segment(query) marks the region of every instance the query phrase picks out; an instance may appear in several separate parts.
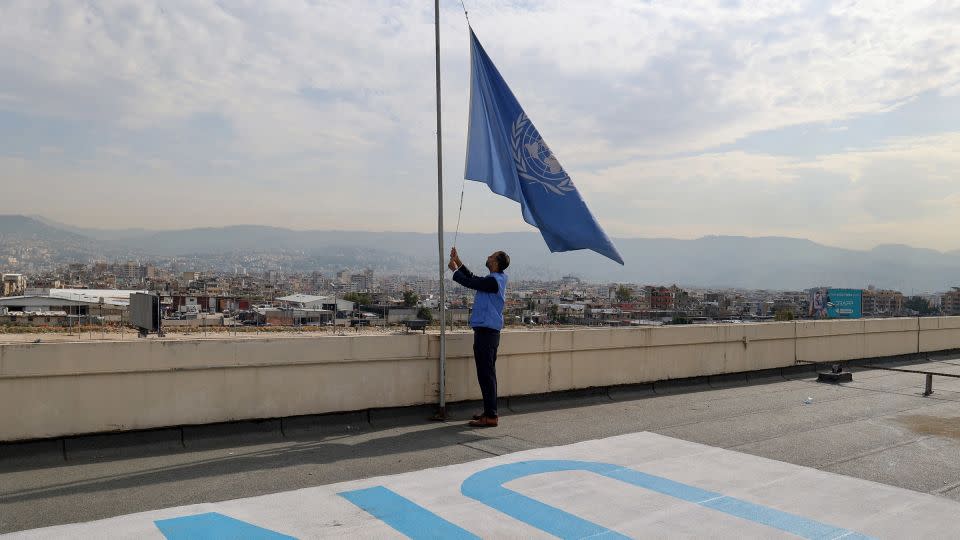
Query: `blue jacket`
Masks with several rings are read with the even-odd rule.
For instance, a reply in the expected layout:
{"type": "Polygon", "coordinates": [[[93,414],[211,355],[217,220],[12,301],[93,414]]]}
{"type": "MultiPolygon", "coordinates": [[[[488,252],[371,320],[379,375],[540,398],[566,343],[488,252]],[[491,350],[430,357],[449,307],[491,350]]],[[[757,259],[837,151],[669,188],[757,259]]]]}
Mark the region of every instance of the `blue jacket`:
{"type": "Polygon", "coordinates": [[[500,331],[504,325],[503,311],[505,303],[505,293],[508,277],[502,272],[493,272],[485,277],[478,277],[471,273],[465,266],[461,266],[453,275],[453,280],[463,286],[477,291],[475,297],[472,311],[469,322],[471,327],[483,327],[500,331]]]}

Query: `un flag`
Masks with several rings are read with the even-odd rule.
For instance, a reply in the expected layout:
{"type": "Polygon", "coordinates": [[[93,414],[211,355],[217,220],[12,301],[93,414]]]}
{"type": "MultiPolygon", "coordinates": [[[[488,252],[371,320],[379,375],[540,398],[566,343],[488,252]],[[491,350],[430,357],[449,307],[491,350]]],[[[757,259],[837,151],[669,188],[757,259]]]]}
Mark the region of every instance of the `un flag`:
{"type": "Polygon", "coordinates": [[[551,252],[590,249],[621,264],[624,260],[591,213],[576,187],[522,108],[471,29],[470,33],[472,62],[471,97],[465,179],[487,183],[493,192],[520,203],[524,220],[539,229],[551,252]]]}

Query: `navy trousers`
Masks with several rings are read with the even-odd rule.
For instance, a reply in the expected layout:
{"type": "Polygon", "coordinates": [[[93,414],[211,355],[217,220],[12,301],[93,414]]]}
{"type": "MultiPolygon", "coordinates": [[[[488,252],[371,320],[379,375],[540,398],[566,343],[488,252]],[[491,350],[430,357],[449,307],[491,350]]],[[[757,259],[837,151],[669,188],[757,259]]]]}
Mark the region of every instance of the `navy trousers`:
{"type": "Polygon", "coordinates": [[[477,376],[483,399],[483,415],[489,417],[497,417],[497,393],[496,362],[497,354],[500,338],[500,331],[483,327],[474,327],[474,352],[477,376]]]}

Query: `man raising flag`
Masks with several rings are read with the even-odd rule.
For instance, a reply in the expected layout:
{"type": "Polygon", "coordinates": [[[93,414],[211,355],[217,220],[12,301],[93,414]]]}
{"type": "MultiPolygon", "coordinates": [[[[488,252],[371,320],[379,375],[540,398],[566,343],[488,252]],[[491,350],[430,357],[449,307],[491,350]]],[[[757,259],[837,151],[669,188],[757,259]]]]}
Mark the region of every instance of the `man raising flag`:
{"type": "Polygon", "coordinates": [[[510,257],[503,251],[496,251],[488,257],[485,265],[490,273],[484,277],[476,276],[465,267],[459,257],[456,248],[451,248],[448,268],[454,272],[453,278],[458,284],[476,291],[472,310],[469,322],[474,331],[474,352],[477,376],[483,399],[483,412],[473,417],[469,424],[474,427],[494,427],[498,426],[496,360],[500,337],[500,332],[504,325],[503,311],[505,303],[505,295],[508,278],[504,272],[510,263],[510,257]]]}

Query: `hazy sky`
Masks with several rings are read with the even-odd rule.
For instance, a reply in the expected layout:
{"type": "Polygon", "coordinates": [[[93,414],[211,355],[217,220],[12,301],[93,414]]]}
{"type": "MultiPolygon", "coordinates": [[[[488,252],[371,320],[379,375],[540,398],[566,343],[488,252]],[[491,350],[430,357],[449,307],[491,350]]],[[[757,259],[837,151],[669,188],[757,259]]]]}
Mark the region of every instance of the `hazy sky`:
{"type": "MultiPolygon", "coordinates": [[[[960,1],[647,1],[466,1],[473,27],[508,83],[611,236],[787,235],[858,249],[896,242],[943,249],[960,247],[960,1]]],[[[36,214],[83,226],[172,228],[250,223],[298,228],[430,231],[436,229],[436,192],[433,7],[430,1],[74,1],[6,0],[0,10],[0,213],[36,214]]],[[[469,86],[468,33],[459,3],[444,0],[441,13],[446,223],[453,230],[462,179],[469,86]]],[[[484,184],[467,182],[461,231],[529,230],[514,202],[491,195],[484,184]]]]}

